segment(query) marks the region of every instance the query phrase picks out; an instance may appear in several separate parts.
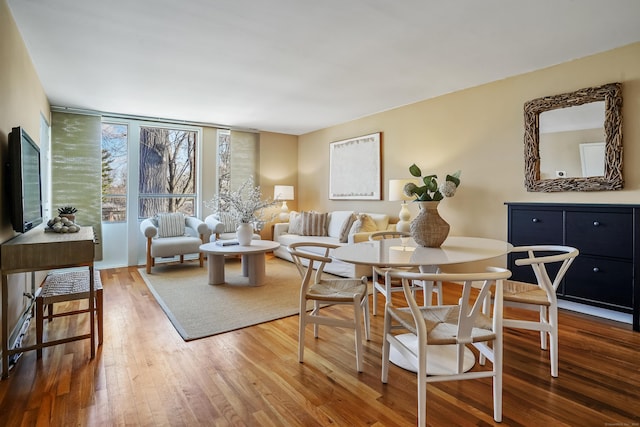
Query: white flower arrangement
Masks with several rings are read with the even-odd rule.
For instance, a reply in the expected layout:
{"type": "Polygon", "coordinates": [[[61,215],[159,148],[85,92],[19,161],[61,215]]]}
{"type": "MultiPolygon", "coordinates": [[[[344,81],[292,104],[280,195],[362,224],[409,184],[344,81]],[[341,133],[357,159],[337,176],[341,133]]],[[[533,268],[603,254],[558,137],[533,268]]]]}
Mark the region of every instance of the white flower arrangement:
{"type": "Polygon", "coordinates": [[[459,170],[451,175],[447,175],[445,180],[442,184],[438,185],[437,179],[437,175],[430,175],[423,177],[420,169],[417,165],[412,164],[409,169],[412,176],[421,178],[424,185],[418,186],[413,183],[406,184],[403,190],[406,197],[415,197],[415,201],[439,201],[446,197],[453,197],[461,181],[460,180],[461,171],[459,170]]]}
{"type": "Polygon", "coordinates": [[[275,213],[268,219],[264,219],[264,209],[275,205],[279,202],[269,199],[263,200],[260,187],[254,185],[253,177],[249,177],[236,191],[230,192],[221,192],[215,195],[211,201],[204,204],[215,212],[229,212],[237,223],[248,223],[253,224],[255,230],[261,230],[265,223],[271,220],[275,217],[275,213]]]}

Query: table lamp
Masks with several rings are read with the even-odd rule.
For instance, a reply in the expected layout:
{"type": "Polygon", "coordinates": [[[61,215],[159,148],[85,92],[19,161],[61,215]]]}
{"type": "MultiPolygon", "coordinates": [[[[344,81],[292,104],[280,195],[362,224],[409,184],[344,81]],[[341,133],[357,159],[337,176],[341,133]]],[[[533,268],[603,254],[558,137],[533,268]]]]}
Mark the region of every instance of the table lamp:
{"type": "Polygon", "coordinates": [[[282,201],[281,212],[279,215],[279,219],[284,222],[288,221],[289,217],[289,209],[286,202],[288,200],[294,200],[294,186],[282,185],[274,185],[274,200],[282,201]]]}
{"type": "Polygon", "coordinates": [[[410,221],[411,215],[406,202],[408,200],[412,200],[413,196],[406,196],[403,190],[405,185],[412,182],[418,184],[418,180],[414,179],[391,179],[389,182],[389,201],[402,201],[401,208],[399,215],[399,220],[396,226],[396,231],[406,232],[410,232],[410,221]]]}

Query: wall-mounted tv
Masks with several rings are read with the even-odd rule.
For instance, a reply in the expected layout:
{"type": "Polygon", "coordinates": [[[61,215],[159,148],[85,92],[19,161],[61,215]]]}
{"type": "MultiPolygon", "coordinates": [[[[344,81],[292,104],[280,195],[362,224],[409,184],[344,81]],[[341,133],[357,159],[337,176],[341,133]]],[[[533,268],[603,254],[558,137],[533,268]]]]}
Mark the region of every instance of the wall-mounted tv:
{"type": "Polygon", "coordinates": [[[40,149],[21,127],[14,127],[9,135],[8,177],[10,198],[11,220],[15,231],[25,233],[43,222],[42,198],[40,149]]]}

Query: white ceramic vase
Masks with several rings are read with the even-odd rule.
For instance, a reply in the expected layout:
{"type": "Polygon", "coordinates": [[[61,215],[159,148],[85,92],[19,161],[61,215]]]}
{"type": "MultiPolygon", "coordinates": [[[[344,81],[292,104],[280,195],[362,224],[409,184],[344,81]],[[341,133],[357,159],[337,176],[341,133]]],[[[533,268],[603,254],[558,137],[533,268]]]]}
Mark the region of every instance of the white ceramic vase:
{"type": "Polygon", "coordinates": [[[238,225],[236,232],[237,238],[240,245],[245,246],[250,245],[252,240],[253,234],[253,225],[249,223],[242,223],[238,225]]]}

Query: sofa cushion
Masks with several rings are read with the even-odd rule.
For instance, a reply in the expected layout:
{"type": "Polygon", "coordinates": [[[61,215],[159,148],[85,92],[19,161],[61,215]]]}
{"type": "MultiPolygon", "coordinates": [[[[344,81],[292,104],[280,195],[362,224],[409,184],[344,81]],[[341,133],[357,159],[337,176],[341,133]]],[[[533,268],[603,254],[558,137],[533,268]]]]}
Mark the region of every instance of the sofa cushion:
{"type": "Polygon", "coordinates": [[[327,229],[327,236],[340,239],[341,233],[345,223],[349,222],[350,217],[355,212],[351,211],[333,211],[329,213],[329,219],[327,229]]]}
{"type": "Polygon", "coordinates": [[[293,234],[302,235],[302,216],[300,212],[294,211],[290,211],[289,222],[289,226],[288,233],[293,234]]]}
{"type": "Polygon", "coordinates": [[[387,214],[373,213],[364,213],[367,215],[375,222],[377,230],[372,230],[375,231],[382,231],[387,230],[389,223],[389,217],[387,214]]]}
{"type": "Polygon", "coordinates": [[[185,221],[184,214],[178,212],[173,213],[161,213],[157,214],[158,232],[158,236],[162,238],[169,237],[174,237],[181,236],[185,235],[185,221]]]}
{"type": "Polygon", "coordinates": [[[342,243],[347,243],[348,241],[348,237],[353,224],[356,221],[357,217],[355,213],[352,213],[347,219],[344,223],[340,232],[339,238],[339,242],[342,243]]]}
{"type": "Polygon", "coordinates": [[[177,236],[170,239],[155,239],[151,247],[151,251],[150,253],[152,257],[173,257],[177,255],[181,255],[195,253],[199,253],[199,248],[202,243],[199,237],[188,236],[177,236]]]}
{"type": "Polygon", "coordinates": [[[284,234],[278,237],[278,241],[281,245],[281,247],[287,247],[293,243],[298,243],[302,241],[308,242],[323,243],[337,244],[336,239],[326,236],[306,236],[303,240],[299,235],[289,234],[284,234]]]}
{"type": "Polygon", "coordinates": [[[356,220],[354,221],[349,233],[352,234],[362,232],[373,232],[378,230],[377,226],[373,219],[367,214],[358,214],[356,220]]]}
{"type": "Polygon", "coordinates": [[[327,236],[327,227],[328,213],[309,212],[302,212],[302,235],[307,236],[327,236]]]}

